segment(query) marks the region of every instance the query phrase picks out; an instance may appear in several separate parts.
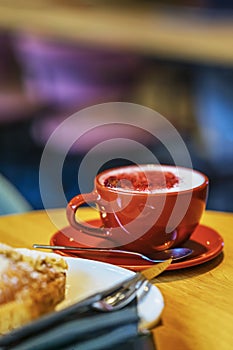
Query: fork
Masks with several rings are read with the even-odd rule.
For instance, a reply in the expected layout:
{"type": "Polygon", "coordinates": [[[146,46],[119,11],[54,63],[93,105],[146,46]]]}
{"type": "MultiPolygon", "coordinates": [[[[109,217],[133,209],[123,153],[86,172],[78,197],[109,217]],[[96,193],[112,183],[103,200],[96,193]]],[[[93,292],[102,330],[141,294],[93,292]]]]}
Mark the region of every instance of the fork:
{"type": "Polygon", "coordinates": [[[148,293],[152,285],[147,278],[140,273],[136,273],[134,276],[128,279],[122,283],[122,282],[109,291],[108,289],[107,295],[102,297],[99,301],[94,302],[91,306],[95,309],[106,312],[117,310],[122,308],[131,302],[139,292],[138,296],[141,300],[147,292],[148,293]]]}

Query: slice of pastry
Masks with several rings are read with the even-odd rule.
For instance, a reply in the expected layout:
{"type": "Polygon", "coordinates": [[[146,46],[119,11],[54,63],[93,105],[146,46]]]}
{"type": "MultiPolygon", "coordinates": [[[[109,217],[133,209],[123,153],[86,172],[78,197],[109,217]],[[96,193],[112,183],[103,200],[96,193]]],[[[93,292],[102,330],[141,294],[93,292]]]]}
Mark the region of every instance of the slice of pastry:
{"type": "Polygon", "coordinates": [[[0,244],[0,334],[4,334],[33,320],[44,314],[53,311],[55,306],[65,298],[66,278],[67,264],[64,259],[54,254],[45,254],[26,249],[22,250],[17,250],[5,245],[0,244]]]}

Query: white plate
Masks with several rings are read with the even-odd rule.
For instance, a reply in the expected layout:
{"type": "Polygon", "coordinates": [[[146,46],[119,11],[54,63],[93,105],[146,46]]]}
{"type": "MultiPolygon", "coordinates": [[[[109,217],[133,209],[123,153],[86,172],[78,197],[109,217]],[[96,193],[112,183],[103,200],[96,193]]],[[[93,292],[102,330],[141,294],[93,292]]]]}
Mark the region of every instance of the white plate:
{"type": "MultiPolygon", "coordinates": [[[[61,303],[57,309],[63,308],[73,303],[83,299],[97,292],[101,291],[118,283],[119,282],[123,281],[135,273],[129,270],[110,264],[81,258],[63,257],[68,264],[66,299],[61,303]]],[[[140,329],[149,329],[156,325],[160,319],[162,311],[164,307],[164,300],[162,294],[156,286],[153,286],[148,293],[138,305],[138,312],[140,319],[140,329]]],[[[53,253],[46,253],[33,250],[23,249],[17,249],[24,254],[34,254],[32,255],[41,254],[49,254],[61,258],[61,256],[53,253]]]]}

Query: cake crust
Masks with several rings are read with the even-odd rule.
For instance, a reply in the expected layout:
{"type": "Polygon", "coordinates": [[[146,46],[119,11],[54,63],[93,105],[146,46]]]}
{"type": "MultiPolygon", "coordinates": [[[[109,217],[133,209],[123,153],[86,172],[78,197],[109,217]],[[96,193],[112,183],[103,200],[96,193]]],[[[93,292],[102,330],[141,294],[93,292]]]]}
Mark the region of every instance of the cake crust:
{"type": "Polygon", "coordinates": [[[58,257],[53,254],[38,254],[38,252],[27,250],[23,253],[6,245],[0,245],[0,334],[4,334],[33,320],[44,314],[53,311],[58,303],[60,303],[65,297],[67,264],[63,258],[58,257]]]}

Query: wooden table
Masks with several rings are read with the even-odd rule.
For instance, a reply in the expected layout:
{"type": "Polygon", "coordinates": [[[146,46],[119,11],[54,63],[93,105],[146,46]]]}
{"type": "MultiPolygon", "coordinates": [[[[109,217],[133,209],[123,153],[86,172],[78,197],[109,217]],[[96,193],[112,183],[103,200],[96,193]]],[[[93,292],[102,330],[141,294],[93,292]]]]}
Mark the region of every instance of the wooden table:
{"type": "MultiPolygon", "coordinates": [[[[167,271],[157,278],[156,284],[164,296],[165,306],[162,316],[162,325],[153,330],[158,350],[207,350],[212,349],[225,350],[233,348],[233,305],[232,301],[233,291],[233,237],[232,233],[233,221],[233,214],[208,211],[203,215],[202,223],[214,229],[220,233],[225,243],[224,250],[217,258],[198,266],[179,270],[167,271]]],[[[47,211],[34,211],[26,214],[5,216],[0,218],[0,241],[16,247],[31,247],[33,243],[38,242],[48,243],[51,236],[57,229],[68,225],[64,209],[47,211]]],[[[80,209],[83,220],[93,218],[96,214],[89,208],[80,209]]]]}

